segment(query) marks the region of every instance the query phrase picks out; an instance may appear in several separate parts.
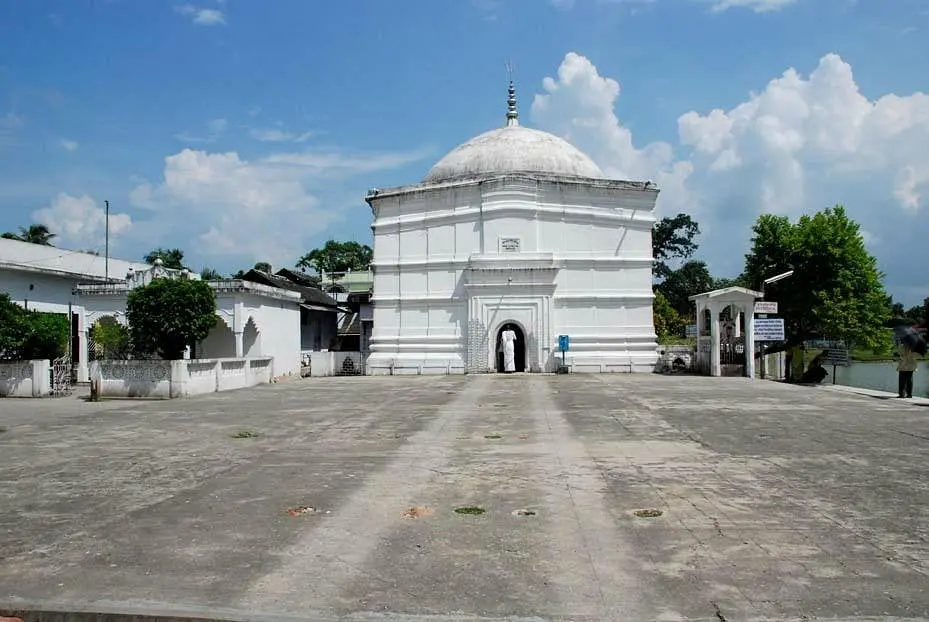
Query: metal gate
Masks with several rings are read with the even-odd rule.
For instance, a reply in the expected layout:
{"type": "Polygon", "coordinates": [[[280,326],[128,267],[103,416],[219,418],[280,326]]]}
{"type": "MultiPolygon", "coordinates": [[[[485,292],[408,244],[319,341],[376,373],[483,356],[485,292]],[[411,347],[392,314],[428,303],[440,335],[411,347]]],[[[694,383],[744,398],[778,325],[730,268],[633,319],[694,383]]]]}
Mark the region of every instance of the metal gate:
{"type": "Polygon", "coordinates": [[[51,394],[54,396],[59,396],[70,395],[72,388],[72,363],[69,355],[53,359],[51,371],[51,394]]]}
{"type": "Polygon", "coordinates": [[[720,367],[722,376],[735,376],[740,377],[745,375],[745,349],[744,336],[732,337],[727,341],[720,344],[720,367]]]}
{"type": "Polygon", "coordinates": [[[335,367],[333,375],[342,376],[359,376],[364,375],[364,358],[361,352],[349,351],[333,351],[335,367]]]}

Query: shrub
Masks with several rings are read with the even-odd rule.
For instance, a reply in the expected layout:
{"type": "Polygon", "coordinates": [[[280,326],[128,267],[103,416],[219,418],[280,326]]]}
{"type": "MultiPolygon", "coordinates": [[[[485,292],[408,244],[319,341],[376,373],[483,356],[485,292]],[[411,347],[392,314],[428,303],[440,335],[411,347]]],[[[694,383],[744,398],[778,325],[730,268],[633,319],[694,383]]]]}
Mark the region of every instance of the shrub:
{"type": "Polygon", "coordinates": [[[129,333],[134,353],[145,355],[156,353],[164,359],[171,360],[181,359],[186,348],[205,338],[216,323],[215,293],[207,282],[195,280],[159,278],[146,285],[132,290],[128,296],[126,313],[129,324],[129,333]]]}

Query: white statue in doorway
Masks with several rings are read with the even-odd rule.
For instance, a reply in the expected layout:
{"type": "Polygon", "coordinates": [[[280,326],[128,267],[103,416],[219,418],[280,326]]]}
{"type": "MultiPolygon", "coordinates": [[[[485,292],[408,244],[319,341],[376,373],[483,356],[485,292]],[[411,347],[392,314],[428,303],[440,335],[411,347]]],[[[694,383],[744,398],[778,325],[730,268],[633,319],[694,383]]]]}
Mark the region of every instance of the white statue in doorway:
{"type": "Polygon", "coordinates": [[[504,361],[504,372],[516,372],[515,359],[515,348],[516,334],[509,325],[502,333],[501,338],[503,347],[504,361]]]}

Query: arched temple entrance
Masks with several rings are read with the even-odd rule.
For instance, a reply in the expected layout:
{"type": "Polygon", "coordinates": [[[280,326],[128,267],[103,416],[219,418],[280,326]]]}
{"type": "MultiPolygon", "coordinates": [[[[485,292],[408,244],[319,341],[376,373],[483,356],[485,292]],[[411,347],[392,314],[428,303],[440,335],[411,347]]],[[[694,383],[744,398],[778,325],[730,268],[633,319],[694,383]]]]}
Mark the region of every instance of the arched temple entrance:
{"type": "Polygon", "coordinates": [[[503,324],[497,332],[495,349],[496,355],[496,361],[495,370],[499,373],[504,373],[505,369],[504,362],[503,333],[508,330],[512,330],[516,336],[514,347],[514,352],[515,372],[526,372],[526,354],[527,346],[525,334],[517,324],[510,322],[503,324]]]}

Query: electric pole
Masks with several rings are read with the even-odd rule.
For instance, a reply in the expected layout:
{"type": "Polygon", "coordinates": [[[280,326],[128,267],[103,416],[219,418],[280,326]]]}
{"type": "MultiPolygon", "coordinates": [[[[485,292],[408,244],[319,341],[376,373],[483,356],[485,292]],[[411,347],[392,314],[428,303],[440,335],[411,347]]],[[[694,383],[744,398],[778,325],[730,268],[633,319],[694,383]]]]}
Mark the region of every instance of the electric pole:
{"type": "Polygon", "coordinates": [[[105,275],[105,282],[109,282],[109,274],[108,270],[109,258],[109,204],[108,200],[105,200],[105,275]]]}

